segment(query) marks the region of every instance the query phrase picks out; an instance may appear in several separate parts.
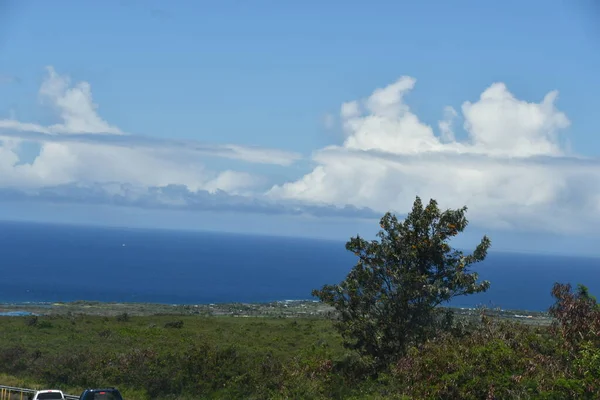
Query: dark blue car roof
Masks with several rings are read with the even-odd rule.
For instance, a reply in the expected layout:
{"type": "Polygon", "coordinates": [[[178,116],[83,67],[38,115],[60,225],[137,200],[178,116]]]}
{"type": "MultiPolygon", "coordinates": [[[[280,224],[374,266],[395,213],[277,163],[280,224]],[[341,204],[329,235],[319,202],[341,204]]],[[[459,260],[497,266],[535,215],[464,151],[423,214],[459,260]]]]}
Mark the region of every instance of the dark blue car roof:
{"type": "Polygon", "coordinates": [[[95,396],[90,396],[102,392],[110,393],[114,399],[115,400],[122,400],[122,397],[119,391],[115,388],[95,388],[93,389],[88,389],[84,390],[80,396],[80,400],[93,400],[97,397],[95,396]]]}

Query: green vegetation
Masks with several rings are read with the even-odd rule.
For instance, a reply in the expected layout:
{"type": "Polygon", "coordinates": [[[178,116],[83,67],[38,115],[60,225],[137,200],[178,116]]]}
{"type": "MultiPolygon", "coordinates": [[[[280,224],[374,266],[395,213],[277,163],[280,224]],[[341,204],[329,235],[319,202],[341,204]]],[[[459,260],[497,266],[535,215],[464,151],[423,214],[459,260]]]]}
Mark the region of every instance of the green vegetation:
{"type": "Polygon", "coordinates": [[[127,399],[269,398],[442,399],[450,398],[481,399],[492,393],[499,399],[576,399],[595,398],[600,380],[600,354],[597,344],[585,340],[572,349],[562,333],[569,332],[581,336],[566,318],[555,326],[530,325],[490,316],[488,310],[481,310],[477,318],[456,317],[452,328],[419,345],[410,347],[404,356],[389,364],[388,368],[375,375],[370,359],[342,347],[342,339],[327,319],[307,318],[208,317],[175,315],[133,316],[126,321],[118,321],[117,317],[85,316],[4,317],[0,319],[0,374],[2,384],[60,387],[69,393],[77,393],[85,386],[114,385],[124,390],[127,399]]]}
{"type": "Polygon", "coordinates": [[[600,390],[600,307],[584,285],[573,291],[570,286],[557,283],[550,290],[556,301],[549,311],[554,323],[548,325],[541,316],[519,322],[507,318],[509,314],[491,310],[456,312],[439,306],[454,296],[487,290],[488,282],[477,283],[477,275],[467,270],[470,264],[484,259],[490,243],[486,236],[471,256],[450,249],[447,240],[467,227],[463,209],[440,212],[434,200],[424,209],[417,197],[413,211],[402,224],[389,214],[384,215],[379,241],[367,242],[359,237],[351,239],[346,247],[361,259],[341,285],[327,285],[314,293],[333,307],[325,308],[319,303],[273,303],[266,305],[161,306],[87,303],[30,306],[55,315],[0,318],[0,383],[28,387],[52,386],[73,394],[88,386],[119,386],[127,400],[160,399],[329,399],[596,399],[600,390]]]}
{"type": "Polygon", "coordinates": [[[0,321],[0,372],[43,385],[65,388],[76,393],[85,386],[114,385],[124,388],[128,399],[145,398],[149,399],[164,398],[170,394],[177,394],[178,398],[252,398],[259,399],[270,398],[280,393],[295,397],[305,392],[317,394],[322,392],[335,356],[343,353],[339,338],[326,319],[293,319],[178,316],[112,317],[86,316],[3,317],[0,321]]]}
{"type": "Polygon", "coordinates": [[[447,310],[442,316],[438,306],[458,296],[482,292],[489,288],[489,282],[477,283],[478,274],[469,271],[469,265],[484,260],[491,243],[485,235],[472,255],[465,256],[461,251],[451,249],[448,241],[466,228],[468,222],[465,216],[466,208],[441,212],[433,199],[425,208],[418,196],[412,210],[402,222],[388,212],[380,221],[379,241],[369,242],[359,236],[352,238],[345,247],[359,258],[358,262],[342,283],[338,285],[327,285],[312,294],[336,309],[340,315],[335,324],[344,339],[345,346],[372,357],[378,366],[383,367],[405,353],[409,346],[423,343],[437,333],[451,328],[453,314],[447,310]]]}

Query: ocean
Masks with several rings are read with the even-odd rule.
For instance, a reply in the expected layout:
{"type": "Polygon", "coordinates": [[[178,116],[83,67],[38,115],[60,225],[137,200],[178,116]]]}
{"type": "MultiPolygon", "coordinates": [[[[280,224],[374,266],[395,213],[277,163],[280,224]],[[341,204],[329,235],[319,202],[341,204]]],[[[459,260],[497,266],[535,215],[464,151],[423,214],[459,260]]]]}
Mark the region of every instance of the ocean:
{"type": "MultiPolygon", "coordinates": [[[[54,225],[12,222],[0,222],[0,302],[50,302],[84,300],[114,302],[151,302],[171,304],[189,304],[313,299],[310,291],[325,284],[340,282],[355,263],[356,257],[345,250],[344,242],[218,233],[54,225]]],[[[487,259],[475,267],[481,278],[491,280],[491,289],[484,294],[462,297],[453,301],[452,306],[471,307],[482,305],[510,309],[545,310],[553,303],[549,292],[554,282],[584,283],[593,294],[600,294],[600,259],[577,257],[490,252],[487,259]]]]}

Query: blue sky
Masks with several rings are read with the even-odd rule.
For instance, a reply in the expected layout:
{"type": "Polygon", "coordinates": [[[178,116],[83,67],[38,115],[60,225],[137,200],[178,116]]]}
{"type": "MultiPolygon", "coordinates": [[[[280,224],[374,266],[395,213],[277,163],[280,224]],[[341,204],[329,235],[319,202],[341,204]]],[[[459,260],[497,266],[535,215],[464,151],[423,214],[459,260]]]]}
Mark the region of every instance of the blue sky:
{"type": "Polygon", "coordinates": [[[498,249],[597,252],[595,227],[600,218],[600,141],[597,112],[600,107],[600,8],[591,1],[437,1],[221,2],[128,0],[99,2],[3,1],[0,15],[0,218],[227,230],[335,238],[376,229],[374,218],[388,210],[405,213],[416,195],[436,198],[443,207],[469,206],[474,238],[485,231],[498,249]]]}

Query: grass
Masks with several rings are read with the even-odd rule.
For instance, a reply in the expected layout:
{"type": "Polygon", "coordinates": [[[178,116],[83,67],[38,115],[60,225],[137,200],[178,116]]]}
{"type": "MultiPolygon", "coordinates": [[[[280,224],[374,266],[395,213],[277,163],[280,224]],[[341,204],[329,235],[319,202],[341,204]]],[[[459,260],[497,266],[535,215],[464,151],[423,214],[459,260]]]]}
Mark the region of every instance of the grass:
{"type": "MultiPolygon", "coordinates": [[[[236,365],[253,369],[268,368],[264,363],[270,361],[275,365],[301,364],[300,359],[307,362],[320,354],[338,356],[344,353],[340,339],[327,321],[322,319],[298,319],[173,316],[104,317],[82,315],[74,317],[53,316],[43,317],[4,317],[0,319],[0,371],[10,375],[4,375],[0,383],[20,382],[24,379],[35,386],[59,385],[77,393],[86,386],[123,384],[126,389],[135,389],[135,393],[129,393],[128,399],[145,399],[165,392],[160,388],[144,393],[145,379],[151,379],[154,371],[147,371],[135,381],[127,381],[127,377],[106,367],[96,381],[80,382],[81,371],[101,369],[112,362],[121,365],[123,370],[141,370],[144,364],[177,374],[176,368],[192,355],[198,356],[197,360],[186,360],[191,369],[214,362],[213,371],[204,371],[209,381],[223,378],[208,376],[218,371],[225,377],[229,373],[244,374],[236,365]],[[219,363],[231,366],[231,371],[219,369],[219,363]],[[65,382],[66,375],[59,371],[69,372],[69,379],[65,382]]],[[[191,383],[180,379],[182,387],[178,394],[182,398],[183,392],[193,392],[191,383]]],[[[205,394],[217,391],[213,386],[203,389],[205,394]]],[[[232,384],[234,376],[225,383],[232,384]]]]}
{"type": "Polygon", "coordinates": [[[40,317],[35,325],[28,326],[26,322],[28,317],[5,317],[0,320],[0,343],[18,345],[31,349],[36,348],[45,353],[57,353],[69,348],[71,352],[81,350],[97,352],[123,351],[136,347],[160,347],[173,351],[200,343],[211,343],[223,346],[236,345],[251,352],[264,349],[265,344],[278,357],[291,357],[302,349],[317,343],[325,343],[341,351],[339,336],[331,329],[329,321],[321,319],[303,319],[297,320],[257,318],[172,316],[129,317],[127,321],[119,321],[115,318],[87,316],[78,316],[73,318],[57,317],[40,317]],[[164,326],[175,321],[183,321],[182,328],[170,328],[164,326]]]}
{"type": "Polygon", "coordinates": [[[587,355],[576,360],[562,349],[560,338],[545,326],[527,325],[498,318],[445,333],[417,348],[412,348],[408,355],[377,375],[372,374],[369,361],[343,348],[341,339],[328,320],[313,318],[206,317],[173,315],[133,316],[123,314],[109,317],[84,315],[72,316],[0,317],[0,384],[34,388],[57,387],[70,394],[77,394],[86,386],[118,386],[127,400],[166,399],[283,399],[292,398],[315,399],[443,399],[450,398],[473,399],[558,399],[595,398],[593,383],[600,378],[600,352],[595,348],[587,349],[587,355]],[[586,376],[579,367],[582,362],[590,365],[586,376]]]}

